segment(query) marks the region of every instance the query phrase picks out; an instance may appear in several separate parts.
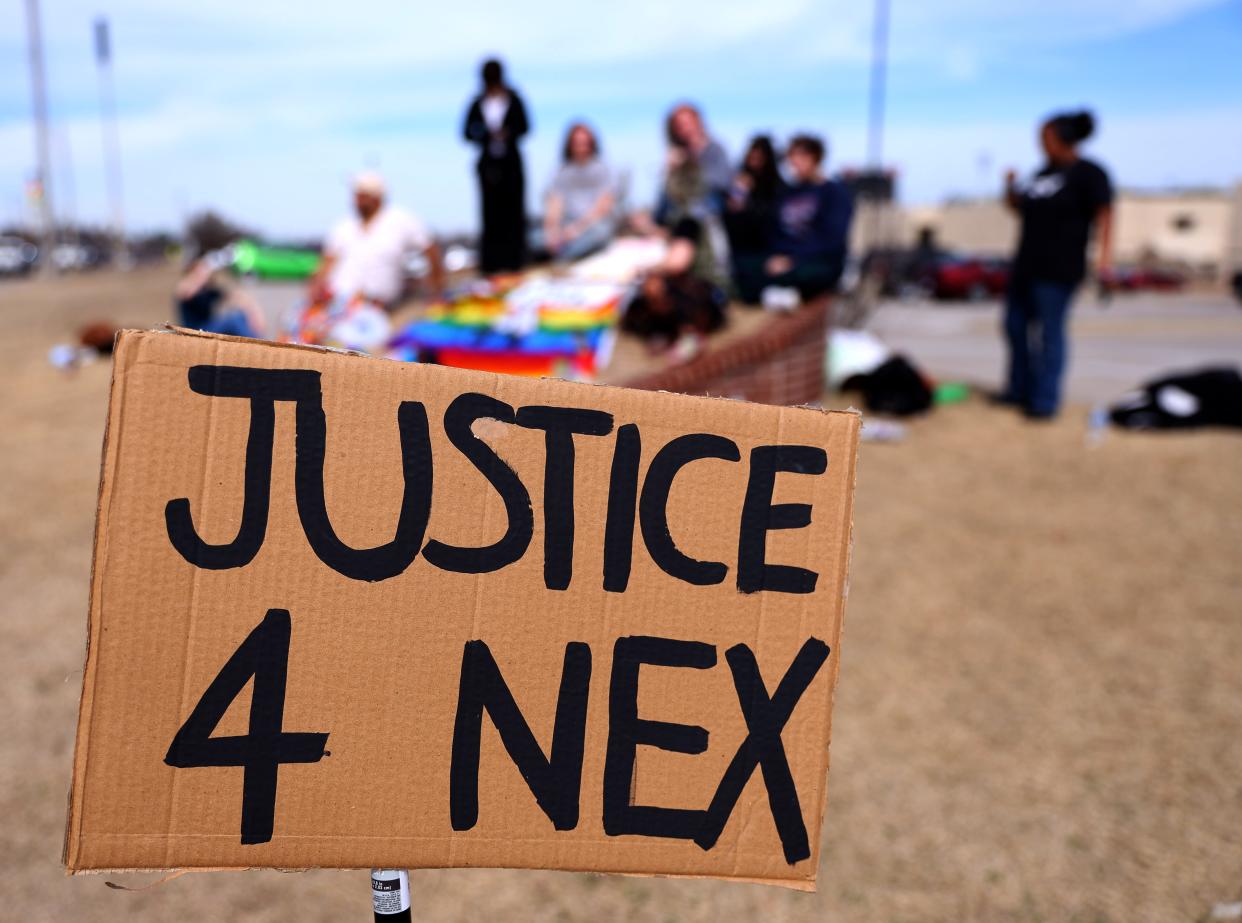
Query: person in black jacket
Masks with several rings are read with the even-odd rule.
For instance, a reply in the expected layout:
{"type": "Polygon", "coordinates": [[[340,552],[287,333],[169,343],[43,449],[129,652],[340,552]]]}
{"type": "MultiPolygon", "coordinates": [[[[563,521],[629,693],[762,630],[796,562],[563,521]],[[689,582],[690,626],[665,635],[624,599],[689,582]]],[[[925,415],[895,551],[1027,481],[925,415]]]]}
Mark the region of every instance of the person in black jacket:
{"type": "Polygon", "coordinates": [[[490,58],[482,67],[483,92],[470,104],[464,127],[465,139],[479,146],[480,154],[477,166],[480,184],[481,224],[480,269],[485,273],[521,270],[526,260],[525,178],[522,158],[518,142],[530,129],[523,100],[505,81],[501,62],[490,58]]]}
{"type": "Polygon", "coordinates": [[[732,276],[736,288],[758,297],[747,289],[747,281],[761,272],[763,265],[770,253],[777,206],[786,191],[786,186],[779,169],[779,159],[770,136],[761,134],[753,137],[725,201],[724,222],[729,241],[732,276]]]}

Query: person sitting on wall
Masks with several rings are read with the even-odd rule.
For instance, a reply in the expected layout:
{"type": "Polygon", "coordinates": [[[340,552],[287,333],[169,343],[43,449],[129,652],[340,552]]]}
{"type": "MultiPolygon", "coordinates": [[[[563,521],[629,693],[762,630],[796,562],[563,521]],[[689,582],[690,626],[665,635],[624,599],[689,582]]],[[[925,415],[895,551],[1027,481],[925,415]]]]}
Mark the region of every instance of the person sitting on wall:
{"type": "Polygon", "coordinates": [[[726,200],[724,222],[729,242],[732,277],[736,286],[742,286],[742,281],[759,273],[771,250],[772,229],[777,205],[785,193],[786,185],[780,173],[778,159],[771,137],[761,134],[752,138],[740,168],[734,179],[726,200]]]}
{"type": "Polygon", "coordinates": [[[261,308],[247,293],[235,288],[226,288],[216,283],[215,273],[229,264],[229,258],[225,251],[211,251],[194,260],[173,290],[180,325],[187,328],[225,335],[256,338],[265,337],[267,330],[267,324],[261,308]]]}
{"type": "Polygon", "coordinates": [[[853,210],[852,197],[843,183],[823,178],[822,167],[825,157],[825,144],[817,136],[802,134],[791,139],[785,159],[794,180],[781,198],[776,210],[771,254],[758,269],[737,280],[740,298],[749,303],[759,302],[766,287],[795,288],[803,301],[835,289],[844,269],[853,210]]]}
{"type": "Polygon", "coordinates": [[[666,163],[659,196],[653,214],[640,213],[632,217],[631,222],[638,233],[671,239],[684,219],[691,219],[700,236],[694,246],[696,274],[723,286],[728,280],[728,245],[721,219],[725,198],[733,178],[732,167],[723,146],[709,133],[699,108],[684,102],[673,108],[665,121],[666,163]]]}
{"type": "Polygon", "coordinates": [[[562,153],[562,162],[556,170],[545,200],[544,241],[547,250],[553,257],[563,260],[580,259],[604,247],[616,233],[615,211],[616,191],[614,178],[608,166],[601,158],[598,137],[588,125],[576,121],[567,131],[562,153]]]}
{"type": "Polygon", "coordinates": [[[362,172],[355,177],[353,183],[354,214],[342,219],[331,232],[323,248],[323,259],[310,284],[311,302],[320,302],[332,299],[348,300],[358,298],[385,309],[392,309],[403,296],[405,281],[405,260],[411,253],[420,252],[427,258],[430,267],[429,286],[431,299],[439,298],[443,288],[443,265],[439,246],[420,220],[412,214],[386,202],[386,188],[383,178],[375,172],[362,172]]]}

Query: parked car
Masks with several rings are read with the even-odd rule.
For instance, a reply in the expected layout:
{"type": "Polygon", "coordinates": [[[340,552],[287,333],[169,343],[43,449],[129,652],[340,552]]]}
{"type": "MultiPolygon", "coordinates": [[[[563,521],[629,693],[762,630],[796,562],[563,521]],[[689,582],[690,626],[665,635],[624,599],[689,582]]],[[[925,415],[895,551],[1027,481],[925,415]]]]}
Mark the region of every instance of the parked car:
{"type": "Polygon", "coordinates": [[[51,259],[54,266],[58,271],[80,271],[99,267],[104,263],[106,254],[99,248],[87,243],[59,243],[52,248],[51,259]]]}
{"type": "Polygon", "coordinates": [[[878,283],[879,294],[886,297],[930,297],[945,300],[957,299],[976,300],[1003,295],[1008,286],[1009,264],[1006,259],[995,257],[977,257],[953,253],[927,247],[906,248],[875,248],[867,253],[861,264],[861,272],[878,283]]]}
{"type": "Polygon", "coordinates": [[[1123,291],[1176,291],[1184,287],[1186,280],[1184,276],[1174,271],[1155,268],[1145,268],[1123,267],[1113,271],[1110,278],[1111,285],[1115,289],[1123,291]]]}
{"type": "MultiPolygon", "coordinates": [[[[885,297],[902,297],[917,289],[921,275],[919,268],[921,264],[920,256],[915,250],[895,247],[875,247],[848,266],[846,274],[852,278],[854,285],[860,279],[865,278],[873,282],[879,295],[885,297]]],[[[854,286],[843,279],[842,288],[847,291],[854,286]]]]}
{"type": "Polygon", "coordinates": [[[922,287],[930,296],[943,300],[965,299],[974,301],[1002,295],[1007,288],[1009,277],[1009,266],[1007,261],[997,258],[960,256],[947,254],[938,257],[923,269],[922,287]]]}
{"type": "Polygon", "coordinates": [[[29,273],[36,264],[38,255],[38,248],[33,244],[21,238],[12,236],[0,236],[0,277],[7,276],[23,276],[29,273]]]}

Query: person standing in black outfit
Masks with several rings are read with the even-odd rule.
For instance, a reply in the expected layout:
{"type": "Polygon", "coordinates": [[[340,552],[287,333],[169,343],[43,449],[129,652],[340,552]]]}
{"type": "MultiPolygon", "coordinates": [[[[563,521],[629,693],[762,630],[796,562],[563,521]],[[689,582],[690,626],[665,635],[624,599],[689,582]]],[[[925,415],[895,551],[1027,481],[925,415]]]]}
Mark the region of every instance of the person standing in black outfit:
{"type": "Polygon", "coordinates": [[[1019,186],[1012,170],[1006,174],[1005,200],[1021,219],[1021,234],[1010,277],[1004,325],[1009,351],[1007,388],[999,397],[1000,402],[1020,406],[1031,419],[1050,419],[1057,413],[1066,358],[1066,323],[1073,294],[1086,275],[1086,252],[1093,227],[1097,238],[1096,274],[1105,284],[1111,275],[1112,184],[1104,168],[1078,154],[1078,146],[1094,132],[1094,117],[1086,111],[1056,115],[1042,124],[1040,138],[1048,162],[1025,184],[1019,186]]]}
{"type": "Polygon", "coordinates": [[[463,132],[466,140],[477,145],[480,151],[477,167],[480,185],[481,223],[480,270],[485,273],[521,270],[526,260],[526,230],[524,165],[518,143],[530,128],[523,100],[505,81],[501,62],[490,58],[482,66],[483,92],[470,104],[463,132]]]}

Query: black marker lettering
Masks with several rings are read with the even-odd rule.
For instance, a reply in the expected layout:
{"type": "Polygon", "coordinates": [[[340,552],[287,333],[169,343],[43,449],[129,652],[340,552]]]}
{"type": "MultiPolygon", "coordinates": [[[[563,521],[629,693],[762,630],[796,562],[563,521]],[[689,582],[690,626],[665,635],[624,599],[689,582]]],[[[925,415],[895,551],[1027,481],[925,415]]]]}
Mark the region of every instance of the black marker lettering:
{"type": "Polygon", "coordinates": [[[167,765],[179,768],[212,767],[244,767],[241,818],[241,844],[257,844],[272,840],[279,768],[281,764],[318,762],[324,755],[328,733],[294,733],[282,731],[291,625],[287,610],[271,609],[220,670],[172,741],[164,760],[167,765]],[[249,733],[244,736],[210,737],[227,710],[252,675],[254,679],[249,716],[249,733]]]}
{"type": "Polygon", "coordinates": [[[468,393],[458,396],[449,406],[444,415],[445,433],[452,444],[482,473],[501,497],[506,509],[508,524],[505,534],[492,545],[480,547],[457,547],[432,539],[422,552],[427,561],[440,569],[460,573],[488,573],[502,568],[520,559],[527,549],[533,535],[533,516],[529,493],[517,474],[482,440],[475,436],[471,428],[476,419],[487,418],[510,424],[515,423],[515,413],[510,405],[478,393],[468,393]]]}
{"type": "Polygon", "coordinates": [[[574,435],[604,436],[612,431],[613,417],[606,412],[583,409],[542,406],[524,406],[517,411],[517,424],[523,427],[545,431],[545,465],[543,499],[544,515],[544,571],[545,585],[548,589],[566,590],[571,582],[575,527],[574,514],[574,464],[575,458],[574,435]]]}
{"type": "Polygon", "coordinates": [[[566,645],[549,759],[545,757],[514,699],[487,645],[482,640],[471,640],[464,647],[450,768],[450,813],[453,830],[469,830],[476,825],[478,814],[478,785],[482,715],[487,710],[507,751],[543,810],[557,830],[572,830],[577,826],[591,664],[590,646],[576,641],[566,645]]]}
{"type": "Polygon", "coordinates": [[[641,436],[636,424],[626,424],[618,427],[610,477],[608,504],[605,527],[603,589],[609,592],[623,592],[627,589],[631,568],[639,465],[641,453],[641,436]]]}
{"type": "Polygon", "coordinates": [[[673,481],[682,467],[694,460],[712,458],[735,462],[741,459],[737,445],[729,439],[716,435],[699,433],[680,436],[671,441],[654,456],[647,472],[639,505],[640,526],[647,549],[655,563],[668,574],[696,586],[722,583],[729,568],[724,563],[697,560],[686,555],[678,549],[670,534],[667,515],[667,504],[673,481]]]}
{"type": "Polygon", "coordinates": [[[394,538],[389,542],[372,548],[355,549],[341,541],[332,527],[326,508],[324,485],[324,465],[326,450],[326,422],[319,390],[317,386],[315,392],[298,399],[296,417],[297,430],[296,443],[295,489],[300,521],[308,541],[320,560],[346,577],[373,582],[390,578],[403,572],[417,556],[429,518],[432,494],[432,455],[426,411],[422,403],[409,401],[400,403],[397,413],[402,454],[403,496],[394,538]]]}
{"type": "Polygon", "coordinates": [[[816,585],[818,573],[801,567],[766,563],[766,540],[768,531],[779,529],[796,529],[808,526],[811,521],[811,504],[771,504],[777,471],[817,475],[826,471],[827,457],[823,448],[797,445],[767,445],[752,449],[749,478],[740,521],[739,535],[737,585],[740,592],[749,593],[764,590],[791,593],[812,593],[816,585]]]}
{"type": "Polygon", "coordinates": [[[214,397],[248,399],[250,403],[250,421],[243,480],[243,510],[238,532],[232,542],[215,545],[204,542],[195,530],[188,497],[169,500],[165,508],[166,529],[171,543],[187,562],[202,569],[225,569],[245,566],[254,558],[264,542],[269,513],[274,432],[274,401],[296,400],[307,391],[318,393],[319,372],[299,370],[274,370],[202,365],[190,367],[187,377],[190,389],[196,393],[214,397]]]}
{"type": "Polygon", "coordinates": [[[791,865],[810,857],[811,853],[796,788],[784,749],[781,734],[799,700],[829,655],[830,648],[817,638],[808,638],[770,699],[752,652],[746,645],[736,645],[726,652],[748,733],[729,765],[707,811],[701,828],[694,837],[696,843],[706,851],[715,845],[746,783],[757,766],[761,768],[770,808],[782,845],[786,861],[791,865]]]}
{"type": "Polygon", "coordinates": [[[610,836],[630,834],[657,837],[693,839],[707,817],[704,811],[639,805],[633,804],[634,770],[637,745],[648,745],[672,752],[698,755],[708,748],[708,732],[703,727],[640,719],[637,713],[639,671],[642,664],[699,669],[709,669],[716,664],[715,647],[709,644],[652,637],[635,636],[618,638],[614,647],[609,704],[609,728],[603,784],[603,822],[605,833],[610,836]]]}
{"type": "Polygon", "coordinates": [[[306,370],[275,370],[222,366],[193,366],[189,371],[189,385],[195,392],[220,397],[243,397],[251,400],[251,426],[247,449],[242,522],[235,540],[227,545],[208,545],[194,532],[188,498],[169,501],[164,512],[170,541],[189,563],[211,570],[243,566],[252,560],[263,543],[268,519],[274,427],[274,401],[296,402],[295,489],[299,518],[308,541],[321,561],[349,578],[370,581],[383,580],[403,572],[417,555],[430,513],[432,489],[432,459],[426,412],[421,402],[403,402],[398,410],[404,485],[402,503],[394,540],[372,549],[353,549],[340,541],[330,523],[325,505],[323,473],[326,445],[326,422],[322,406],[319,372],[306,370]]]}

